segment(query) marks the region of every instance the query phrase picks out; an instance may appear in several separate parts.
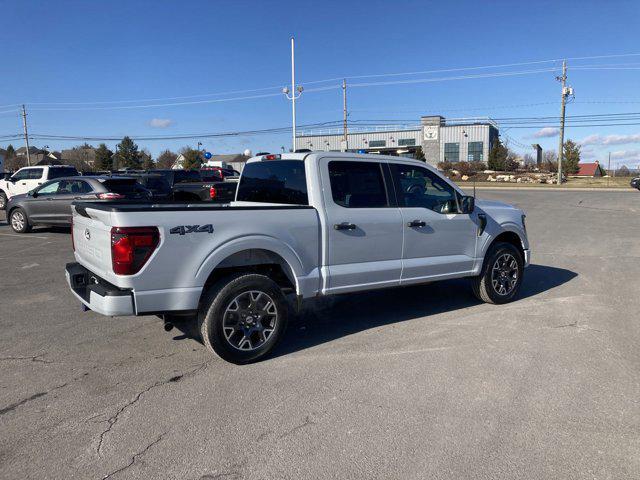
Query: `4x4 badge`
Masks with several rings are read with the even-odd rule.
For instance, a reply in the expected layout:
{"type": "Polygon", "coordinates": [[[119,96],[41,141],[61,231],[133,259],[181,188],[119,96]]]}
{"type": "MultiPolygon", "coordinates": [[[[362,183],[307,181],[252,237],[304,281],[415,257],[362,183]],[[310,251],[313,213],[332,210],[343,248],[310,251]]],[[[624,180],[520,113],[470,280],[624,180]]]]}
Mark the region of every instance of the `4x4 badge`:
{"type": "Polygon", "coordinates": [[[208,233],[212,234],[214,230],[212,224],[207,224],[205,225],[190,225],[176,226],[171,228],[169,232],[171,234],[175,234],[184,235],[190,233],[208,233]]]}

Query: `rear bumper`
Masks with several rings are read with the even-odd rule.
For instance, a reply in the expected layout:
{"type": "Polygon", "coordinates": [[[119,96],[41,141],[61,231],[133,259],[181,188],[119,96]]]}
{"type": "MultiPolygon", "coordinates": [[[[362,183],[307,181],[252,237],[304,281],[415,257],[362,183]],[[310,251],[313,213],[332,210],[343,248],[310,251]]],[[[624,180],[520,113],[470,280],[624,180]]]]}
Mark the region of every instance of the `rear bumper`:
{"type": "Polygon", "coordinates": [[[135,315],[133,295],[131,290],[119,288],[107,282],[90,271],[78,263],[67,263],[65,271],[67,282],[72,292],[84,306],[91,310],[106,316],[120,316],[135,315]]]}

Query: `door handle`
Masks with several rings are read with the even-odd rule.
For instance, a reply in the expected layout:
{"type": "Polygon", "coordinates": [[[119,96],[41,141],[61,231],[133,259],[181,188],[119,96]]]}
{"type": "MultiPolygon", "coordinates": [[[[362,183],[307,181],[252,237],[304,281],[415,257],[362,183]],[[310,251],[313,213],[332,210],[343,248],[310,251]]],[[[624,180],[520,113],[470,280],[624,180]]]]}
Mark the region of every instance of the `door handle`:
{"type": "Polygon", "coordinates": [[[422,228],[426,226],[427,225],[426,222],[419,220],[414,220],[407,223],[407,227],[414,228],[422,228]]]}
{"type": "Polygon", "coordinates": [[[354,230],[358,227],[356,225],[351,223],[345,222],[338,224],[334,224],[334,229],[337,230],[354,230]]]}

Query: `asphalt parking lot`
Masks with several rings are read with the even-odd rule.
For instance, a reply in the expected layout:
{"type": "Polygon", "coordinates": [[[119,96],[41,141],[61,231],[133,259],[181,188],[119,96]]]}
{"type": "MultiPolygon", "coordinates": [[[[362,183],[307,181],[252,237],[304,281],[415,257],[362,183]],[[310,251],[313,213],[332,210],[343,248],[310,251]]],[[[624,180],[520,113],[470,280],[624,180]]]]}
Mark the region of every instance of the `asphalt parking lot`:
{"type": "Polygon", "coordinates": [[[465,280],[340,297],[307,305],[303,314],[291,322],[287,335],[273,357],[256,365],[235,366],[212,357],[192,335],[187,325],[167,333],[157,317],[106,318],[82,311],[64,282],[63,265],[73,258],[67,230],[36,229],[32,234],[18,236],[0,219],[0,478],[115,478],[255,479],[360,478],[607,479],[640,478],[640,280],[640,192],[482,191],[478,196],[511,202],[525,209],[533,255],[519,300],[504,306],[482,305],[473,297],[465,280]]]}

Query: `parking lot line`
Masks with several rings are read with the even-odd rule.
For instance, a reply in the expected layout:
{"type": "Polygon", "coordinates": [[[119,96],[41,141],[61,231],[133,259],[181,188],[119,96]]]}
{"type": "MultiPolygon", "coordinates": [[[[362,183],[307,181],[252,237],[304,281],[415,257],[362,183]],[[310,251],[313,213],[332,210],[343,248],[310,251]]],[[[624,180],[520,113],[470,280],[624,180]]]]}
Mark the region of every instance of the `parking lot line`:
{"type": "Polygon", "coordinates": [[[37,236],[30,235],[12,234],[0,233],[0,236],[6,236],[23,238],[28,239],[49,239],[49,237],[37,236]]]}

